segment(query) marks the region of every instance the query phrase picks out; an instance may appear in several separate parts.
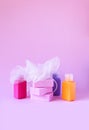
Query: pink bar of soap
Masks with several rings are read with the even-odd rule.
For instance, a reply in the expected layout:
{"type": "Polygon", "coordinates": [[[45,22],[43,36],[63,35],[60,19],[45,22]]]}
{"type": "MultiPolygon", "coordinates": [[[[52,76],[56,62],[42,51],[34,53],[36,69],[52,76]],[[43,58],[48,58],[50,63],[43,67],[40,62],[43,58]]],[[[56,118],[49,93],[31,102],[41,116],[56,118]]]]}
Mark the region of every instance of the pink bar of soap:
{"type": "Polygon", "coordinates": [[[53,80],[51,79],[46,79],[48,80],[39,81],[34,84],[34,87],[53,87],[53,80]]]}
{"type": "Polygon", "coordinates": [[[31,99],[35,100],[44,101],[51,101],[53,98],[53,93],[48,93],[50,94],[47,94],[43,96],[38,96],[31,94],[31,99]]]}
{"type": "Polygon", "coordinates": [[[23,80],[24,81],[18,81],[20,80],[16,81],[15,80],[14,87],[14,97],[18,99],[26,98],[27,94],[27,91],[26,93],[27,90],[26,91],[27,88],[27,82],[23,80]]]}
{"type": "Polygon", "coordinates": [[[30,93],[34,95],[42,96],[53,91],[52,87],[46,88],[38,88],[30,87],[30,93]]]}

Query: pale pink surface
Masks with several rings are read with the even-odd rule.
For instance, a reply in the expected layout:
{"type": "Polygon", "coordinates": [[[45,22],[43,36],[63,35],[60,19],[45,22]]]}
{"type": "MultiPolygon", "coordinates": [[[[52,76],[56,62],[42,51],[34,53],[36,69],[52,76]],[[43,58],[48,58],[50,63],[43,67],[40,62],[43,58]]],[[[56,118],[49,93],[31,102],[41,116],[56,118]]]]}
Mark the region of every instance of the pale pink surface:
{"type": "Polygon", "coordinates": [[[32,100],[32,101],[28,99],[24,100],[20,100],[8,99],[6,100],[0,104],[0,130],[4,130],[8,129],[9,130],[20,130],[18,129],[25,130],[23,129],[29,130],[27,129],[36,130],[52,130],[57,129],[66,130],[64,129],[71,130],[80,130],[78,129],[85,130],[89,130],[89,100],[80,100],[73,102],[68,102],[63,101],[59,100],[61,99],[50,102],[37,102],[32,100]]]}
{"type": "Polygon", "coordinates": [[[0,127],[4,126],[0,130],[7,130],[5,129],[12,130],[20,129],[22,130],[31,128],[33,130],[35,129],[40,130],[49,128],[50,129],[60,129],[64,130],[68,127],[76,129],[83,129],[89,130],[89,99],[89,0],[27,0],[0,0],[0,91],[0,108],[1,112],[0,121],[1,119],[0,127]],[[24,65],[27,58],[28,58],[37,63],[39,62],[43,63],[46,60],[55,56],[58,55],[61,61],[60,76],[63,80],[64,73],[73,72],[75,80],[77,83],[77,102],[69,103],[61,101],[57,101],[49,103],[37,103],[29,102],[29,99],[20,101],[12,99],[12,88],[9,82],[10,72],[17,64],[24,65]]]}

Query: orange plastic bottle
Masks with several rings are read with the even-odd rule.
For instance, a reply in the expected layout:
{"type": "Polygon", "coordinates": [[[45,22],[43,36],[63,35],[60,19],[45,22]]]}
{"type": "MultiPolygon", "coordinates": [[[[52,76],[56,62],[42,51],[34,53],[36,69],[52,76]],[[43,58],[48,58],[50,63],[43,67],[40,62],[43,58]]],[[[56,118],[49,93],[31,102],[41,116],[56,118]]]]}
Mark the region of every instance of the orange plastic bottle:
{"type": "Polygon", "coordinates": [[[65,79],[62,83],[62,99],[64,100],[71,101],[75,100],[76,96],[76,84],[74,80],[73,82],[73,74],[65,74],[65,79]]]}

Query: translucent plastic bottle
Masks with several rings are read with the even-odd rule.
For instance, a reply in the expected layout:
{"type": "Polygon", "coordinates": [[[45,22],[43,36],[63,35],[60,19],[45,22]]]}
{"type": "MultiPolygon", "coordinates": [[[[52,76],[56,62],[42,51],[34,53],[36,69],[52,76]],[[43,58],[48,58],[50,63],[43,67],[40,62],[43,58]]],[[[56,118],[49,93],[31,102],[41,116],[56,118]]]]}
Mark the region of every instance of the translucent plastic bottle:
{"type": "Polygon", "coordinates": [[[60,96],[61,90],[61,80],[57,74],[53,74],[54,83],[53,90],[53,95],[56,96],[60,96]]]}
{"type": "Polygon", "coordinates": [[[14,84],[14,97],[18,99],[22,99],[27,97],[27,82],[23,79],[19,79],[15,81],[14,84]]]}
{"type": "Polygon", "coordinates": [[[73,79],[73,74],[65,74],[65,79],[62,83],[62,99],[64,100],[71,101],[75,100],[76,96],[76,84],[74,80],[73,79]]]}

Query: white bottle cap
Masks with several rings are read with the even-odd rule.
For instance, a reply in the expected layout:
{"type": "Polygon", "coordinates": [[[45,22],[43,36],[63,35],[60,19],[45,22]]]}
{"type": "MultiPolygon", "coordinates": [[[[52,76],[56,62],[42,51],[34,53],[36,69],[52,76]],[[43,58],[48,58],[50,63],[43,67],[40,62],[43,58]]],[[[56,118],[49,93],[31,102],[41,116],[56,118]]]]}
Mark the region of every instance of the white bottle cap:
{"type": "Polygon", "coordinates": [[[65,74],[65,80],[68,81],[73,81],[73,74],[71,73],[67,74],[65,74]]]}

